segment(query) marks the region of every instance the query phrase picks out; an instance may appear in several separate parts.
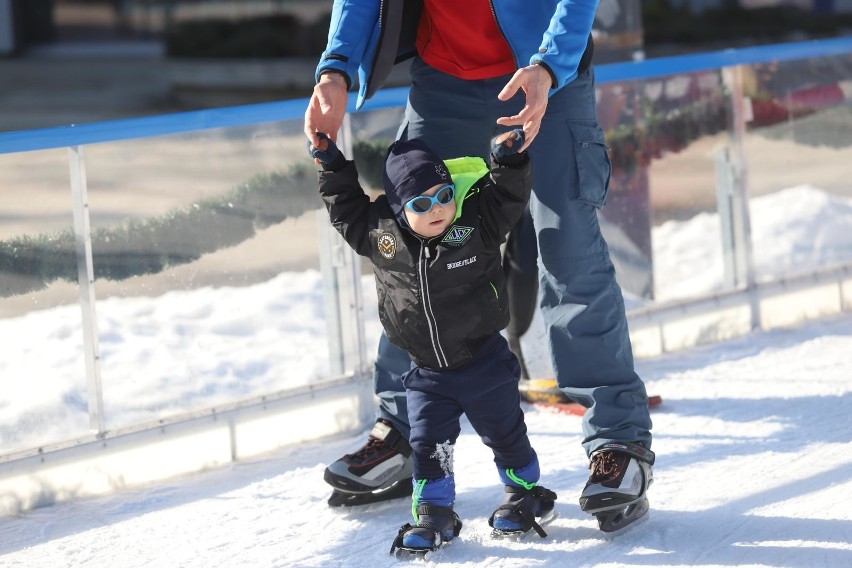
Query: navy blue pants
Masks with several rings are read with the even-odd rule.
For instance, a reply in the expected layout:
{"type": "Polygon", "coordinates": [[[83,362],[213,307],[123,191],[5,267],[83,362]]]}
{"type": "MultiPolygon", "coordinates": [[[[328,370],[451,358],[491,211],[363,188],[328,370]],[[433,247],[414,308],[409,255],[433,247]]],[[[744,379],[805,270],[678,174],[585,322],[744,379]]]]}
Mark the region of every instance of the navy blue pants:
{"type": "Polygon", "coordinates": [[[411,431],[409,440],[413,451],[414,479],[440,479],[452,474],[452,448],[460,433],[460,418],[463,412],[483,442],[493,451],[495,464],[501,468],[521,468],[529,464],[533,456],[521,407],[517,384],[520,376],[520,366],[517,358],[509,349],[506,340],[499,334],[494,334],[480,349],[474,360],[459,368],[441,371],[434,371],[414,366],[402,379],[405,388],[411,431]]]}

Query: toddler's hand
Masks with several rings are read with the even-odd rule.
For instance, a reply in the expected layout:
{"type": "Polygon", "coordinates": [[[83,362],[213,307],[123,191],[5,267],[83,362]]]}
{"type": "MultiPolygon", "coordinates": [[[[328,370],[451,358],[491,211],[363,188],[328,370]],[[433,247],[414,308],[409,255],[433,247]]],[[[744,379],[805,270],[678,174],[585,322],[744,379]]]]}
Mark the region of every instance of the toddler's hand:
{"type": "Polygon", "coordinates": [[[323,166],[329,166],[336,163],[342,156],[341,152],[334,142],[324,133],[318,131],[319,147],[314,147],[310,141],[307,142],[307,146],[308,152],[312,158],[319,161],[323,166]]]}
{"type": "Polygon", "coordinates": [[[492,155],[497,159],[507,157],[516,154],[520,148],[524,146],[525,136],[524,131],[519,128],[500,135],[492,139],[491,150],[492,155]]]}

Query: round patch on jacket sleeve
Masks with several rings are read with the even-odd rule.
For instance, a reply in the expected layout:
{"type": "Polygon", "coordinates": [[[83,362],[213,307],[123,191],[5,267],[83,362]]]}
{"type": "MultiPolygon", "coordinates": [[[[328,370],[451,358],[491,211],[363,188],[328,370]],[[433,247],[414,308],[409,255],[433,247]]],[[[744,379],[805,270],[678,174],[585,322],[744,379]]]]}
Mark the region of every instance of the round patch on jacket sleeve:
{"type": "Polygon", "coordinates": [[[390,233],[382,233],[377,240],[378,250],[381,255],[388,260],[393,259],[396,253],[397,244],[394,235],[390,233]]]}

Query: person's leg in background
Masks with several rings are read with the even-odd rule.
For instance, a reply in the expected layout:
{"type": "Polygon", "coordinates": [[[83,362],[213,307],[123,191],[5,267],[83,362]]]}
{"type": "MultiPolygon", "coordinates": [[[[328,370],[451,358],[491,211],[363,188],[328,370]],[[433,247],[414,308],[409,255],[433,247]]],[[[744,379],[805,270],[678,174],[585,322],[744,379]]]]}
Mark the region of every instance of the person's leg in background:
{"type": "Polygon", "coordinates": [[[510,233],[506,244],[503,264],[509,302],[510,321],[506,333],[510,349],[518,357],[521,367],[521,380],[527,381],[531,378],[527,369],[520,343],[521,338],[530,327],[538,302],[538,284],[537,251],[534,226],[528,209],[524,216],[510,233]]]}
{"type": "Polygon", "coordinates": [[[353,453],[345,455],[328,466],[325,471],[324,480],[335,489],[328,501],[329,506],[352,506],[410,495],[412,473],[411,448],[408,442],[410,431],[406,394],[399,378],[411,369],[411,360],[408,353],[391,343],[382,332],[374,369],[374,389],[379,401],[376,421],[370,433],[366,444],[353,453]]]}
{"type": "Polygon", "coordinates": [[[506,335],[511,351],[518,357],[521,367],[521,380],[519,384],[522,399],[528,402],[551,404],[572,402],[558,387],[555,375],[543,376],[532,376],[527,367],[527,360],[522,348],[521,339],[530,327],[539,304],[539,289],[538,254],[535,230],[529,208],[526,214],[510,233],[506,243],[503,266],[506,280],[509,303],[510,321],[506,329],[506,335]]]}

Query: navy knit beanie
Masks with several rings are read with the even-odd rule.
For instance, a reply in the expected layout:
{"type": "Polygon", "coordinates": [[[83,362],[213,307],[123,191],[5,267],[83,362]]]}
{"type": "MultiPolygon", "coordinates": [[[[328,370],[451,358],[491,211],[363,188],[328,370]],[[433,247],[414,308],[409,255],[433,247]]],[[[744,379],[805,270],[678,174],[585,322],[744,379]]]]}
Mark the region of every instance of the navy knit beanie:
{"type": "Polygon", "coordinates": [[[435,185],[453,183],[445,163],[419,138],[407,141],[396,141],[389,148],[383,171],[383,186],[389,204],[396,216],[402,214],[404,203],[428,190],[435,185]]]}

